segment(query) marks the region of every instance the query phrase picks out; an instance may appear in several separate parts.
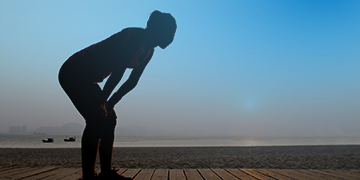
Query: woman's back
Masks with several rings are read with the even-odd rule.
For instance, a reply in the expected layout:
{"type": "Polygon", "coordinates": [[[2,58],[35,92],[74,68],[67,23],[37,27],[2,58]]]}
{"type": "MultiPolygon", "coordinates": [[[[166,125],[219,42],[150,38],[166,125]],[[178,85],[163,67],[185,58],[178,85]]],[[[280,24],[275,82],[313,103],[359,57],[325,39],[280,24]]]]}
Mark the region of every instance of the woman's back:
{"type": "Polygon", "coordinates": [[[116,68],[127,68],[131,60],[137,51],[141,46],[144,42],[145,38],[143,33],[144,29],[140,28],[127,28],[101,41],[83,49],[79,51],[74,54],[67,60],[67,64],[72,68],[74,73],[87,80],[93,82],[101,82],[116,68]]]}

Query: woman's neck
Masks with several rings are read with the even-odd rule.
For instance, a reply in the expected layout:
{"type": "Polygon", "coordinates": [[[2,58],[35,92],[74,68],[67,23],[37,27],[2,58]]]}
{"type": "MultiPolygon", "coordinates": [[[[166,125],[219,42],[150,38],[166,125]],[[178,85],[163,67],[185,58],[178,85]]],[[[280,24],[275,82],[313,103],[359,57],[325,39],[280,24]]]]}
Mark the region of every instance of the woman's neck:
{"type": "Polygon", "coordinates": [[[151,32],[147,29],[145,29],[146,44],[148,45],[145,45],[149,48],[154,48],[158,46],[157,44],[156,46],[155,40],[152,38],[154,37],[151,32]]]}

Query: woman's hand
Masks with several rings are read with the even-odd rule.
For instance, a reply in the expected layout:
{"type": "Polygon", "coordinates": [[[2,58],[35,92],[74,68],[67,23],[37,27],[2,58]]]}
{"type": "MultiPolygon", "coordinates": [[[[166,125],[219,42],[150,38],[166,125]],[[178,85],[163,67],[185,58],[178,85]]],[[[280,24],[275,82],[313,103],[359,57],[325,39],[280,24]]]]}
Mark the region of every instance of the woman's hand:
{"type": "Polygon", "coordinates": [[[106,104],[106,100],[105,102],[101,104],[101,107],[103,111],[102,114],[103,116],[107,117],[107,113],[106,104]]]}
{"type": "Polygon", "coordinates": [[[113,108],[113,106],[109,105],[111,106],[107,105],[107,104],[106,100],[102,105],[101,103],[101,109],[102,107],[103,111],[102,115],[106,117],[111,116],[109,115],[114,114],[116,118],[115,112],[113,108]]]}

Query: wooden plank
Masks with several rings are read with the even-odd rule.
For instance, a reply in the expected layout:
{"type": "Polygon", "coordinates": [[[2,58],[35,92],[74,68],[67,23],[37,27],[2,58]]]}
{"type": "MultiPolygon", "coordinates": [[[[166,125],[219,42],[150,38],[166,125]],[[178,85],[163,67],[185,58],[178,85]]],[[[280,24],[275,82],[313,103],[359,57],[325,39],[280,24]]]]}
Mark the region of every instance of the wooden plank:
{"type": "Polygon", "coordinates": [[[170,169],[169,174],[169,180],[186,180],[186,178],[183,170],[181,169],[170,169]]]}
{"type": "Polygon", "coordinates": [[[340,179],[345,179],[347,178],[343,178],[341,174],[335,174],[327,172],[326,172],[323,170],[308,170],[319,174],[322,174],[326,176],[332,177],[340,179]]]}
{"type": "Polygon", "coordinates": [[[184,169],[184,173],[187,179],[190,180],[203,180],[203,179],[199,173],[196,169],[184,169]]]}
{"type": "Polygon", "coordinates": [[[46,172],[35,176],[27,177],[29,178],[25,178],[22,180],[32,180],[43,179],[47,177],[52,176],[56,174],[60,173],[66,169],[58,168],[60,169],[58,169],[51,171],[46,172]]]}
{"type": "Polygon", "coordinates": [[[30,168],[19,168],[15,169],[11,169],[6,171],[1,172],[0,174],[0,178],[1,178],[14,175],[22,173],[28,171],[33,170],[30,168]]]}
{"type": "Polygon", "coordinates": [[[205,180],[221,180],[214,172],[209,169],[198,169],[198,171],[205,180]]]}
{"type": "Polygon", "coordinates": [[[41,176],[39,177],[44,177],[48,176],[48,173],[54,172],[60,168],[58,167],[54,167],[51,169],[46,169],[48,170],[44,169],[43,171],[27,176],[19,179],[22,179],[20,180],[29,179],[40,179],[37,177],[41,176]]]}
{"type": "Polygon", "coordinates": [[[267,180],[274,180],[274,178],[267,176],[252,169],[239,169],[242,171],[247,174],[249,174],[249,175],[258,179],[267,180]]]}
{"type": "Polygon", "coordinates": [[[78,179],[82,178],[82,171],[78,171],[74,173],[69,176],[68,176],[62,179],[71,180],[80,180],[78,179]]]}
{"type": "Polygon", "coordinates": [[[360,172],[357,172],[353,170],[337,170],[335,171],[339,171],[343,174],[349,174],[357,176],[360,176],[360,172]],[[343,172],[345,173],[342,173],[343,172]]]}
{"type": "Polygon", "coordinates": [[[289,180],[295,180],[294,178],[288,177],[281,174],[278,174],[274,172],[272,172],[266,169],[253,169],[256,171],[263,174],[274,178],[274,179],[289,180]]]}
{"type": "Polygon", "coordinates": [[[223,169],[212,169],[221,179],[230,180],[238,180],[238,178],[237,178],[228,172],[223,169]]]}
{"type": "Polygon", "coordinates": [[[134,180],[150,180],[154,172],[154,169],[141,169],[141,171],[135,176],[134,180]]]}
{"type": "Polygon", "coordinates": [[[8,168],[1,168],[0,171],[1,172],[10,170],[19,168],[21,167],[10,167],[8,168]]]}
{"type": "Polygon", "coordinates": [[[279,174],[282,174],[286,176],[291,177],[295,179],[302,180],[317,180],[319,179],[315,178],[310,175],[304,174],[296,170],[290,169],[272,169],[269,171],[275,172],[279,174]]]}
{"type": "Polygon", "coordinates": [[[360,170],[354,169],[353,169],[349,170],[349,171],[360,174],[360,170]]]}
{"type": "Polygon", "coordinates": [[[243,172],[238,169],[224,169],[228,172],[234,176],[242,180],[255,180],[257,179],[243,172]]]}
{"type": "Polygon", "coordinates": [[[11,175],[11,179],[16,179],[18,180],[23,179],[27,177],[35,176],[35,175],[43,173],[54,170],[60,168],[58,167],[45,167],[43,168],[34,168],[33,170],[22,173],[12,176],[11,175]]]}
{"type": "Polygon", "coordinates": [[[119,174],[123,174],[127,169],[128,168],[120,168],[118,169],[117,170],[118,175],[119,174]]]}
{"type": "Polygon", "coordinates": [[[141,169],[128,169],[123,173],[121,174],[125,177],[129,177],[133,178],[138,174],[141,169]]]}
{"type": "Polygon", "coordinates": [[[341,178],[342,176],[342,178],[351,180],[354,179],[358,180],[360,179],[358,175],[353,174],[349,171],[345,170],[323,170],[320,172],[324,172],[329,173],[335,175],[340,175],[341,178]]]}
{"type": "Polygon", "coordinates": [[[47,177],[41,180],[52,180],[65,179],[73,174],[78,173],[78,172],[82,173],[81,168],[65,168],[60,172],[55,174],[47,177]]]}
{"type": "Polygon", "coordinates": [[[156,169],[155,172],[154,172],[152,177],[151,180],[168,180],[168,178],[169,170],[167,169],[156,169]]]}
{"type": "Polygon", "coordinates": [[[337,180],[340,178],[333,176],[324,174],[309,170],[297,170],[300,172],[304,174],[310,175],[314,177],[317,177],[317,179],[321,179],[332,180],[337,180]]]}

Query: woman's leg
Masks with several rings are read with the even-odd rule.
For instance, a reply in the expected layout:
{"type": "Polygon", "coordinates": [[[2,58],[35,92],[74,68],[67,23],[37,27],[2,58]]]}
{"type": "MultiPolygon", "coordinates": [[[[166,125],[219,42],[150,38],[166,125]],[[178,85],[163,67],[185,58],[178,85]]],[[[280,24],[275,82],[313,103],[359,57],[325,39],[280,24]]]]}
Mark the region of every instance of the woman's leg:
{"type": "Polygon", "coordinates": [[[112,156],[113,148],[114,136],[114,132],[110,133],[112,134],[109,134],[105,137],[101,138],[100,142],[100,146],[99,150],[100,158],[101,172],[108,172],[112,170],[111,168],[112,164],[112,156]]]}
{"type": "Polygon", "coordinates": [[[95,169],[97,154],[99,147],[99,137],[93,135],[95,134],[92,129],[91,127],[86,126],[83,132],[83,134],[81,144],[82,167],[83,177],[84,179],[89,178],[93,178],[95,173],[95,169]]]}
{"type": "Polygon", "coordinates": [[[72,102],[75,107],[78,111],[84,118],[86,122],[86,125],[83,133],[81,145],[82,165],[83,178],[93,178],[95,171],[95,165],[97,156],[97,152],[99,147],[99,141],[100,137],[98,131],[98,124],[103,120],[101,106],[101,88],[96,84],[86,83],[80,79],[74,78],[74,75],[68,74],[66,70],[60,70],[59,77],[59,81],[61,86],[72,102]]]}
{"type": "Polygon", "coordinates": [[[116,118],[117,118],[115,113],[114,111],[110,114],[109,114],[102,124],[101,124],[103,128],[102,129],[99,133],[100,133],[100,139],[101,137],[100,144],[100,150],[99,148],[100,158],[101,172],[109,172],[113,169],[111,169],[112,165],[112,154],[113,150],[114,134],[116,123],[116,118]]]}

